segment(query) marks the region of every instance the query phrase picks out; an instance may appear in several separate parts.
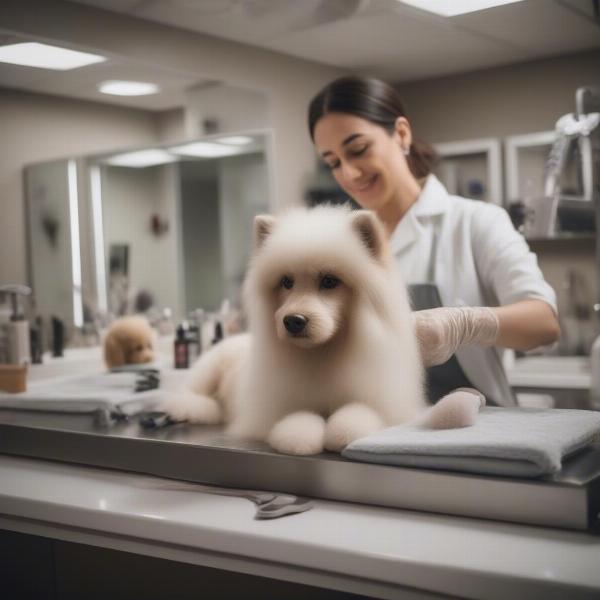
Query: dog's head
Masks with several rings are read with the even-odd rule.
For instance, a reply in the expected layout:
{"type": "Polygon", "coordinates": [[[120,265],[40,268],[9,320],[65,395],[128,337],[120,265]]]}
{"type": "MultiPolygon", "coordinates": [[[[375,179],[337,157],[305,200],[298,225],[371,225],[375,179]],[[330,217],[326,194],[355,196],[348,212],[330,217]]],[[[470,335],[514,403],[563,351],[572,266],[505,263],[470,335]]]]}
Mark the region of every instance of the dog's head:
{"type": "Polygon", "coordinates": [[[267,317],[261,326],[272,327],[278,339],[301,348],[311,348],[325,344],[335,338],[349,326],[352,309],[363,286],[368,286],[374,271],[380,271],[388,264],[385,232],[373,213],[366,211],[350,211],[344,208],[321,207],[311,210],[296,210],[277,218],[270,216],[256,216],[254,224],[254,236],[255,250],[246,285],[246,303],[250,310],[252,303],[260,302],[266,309],[267,317]]]}
{"type": "Polygon", "coordinates": [[[152,328],[144,317],[136,316],[129,316],[118,319],[110,326],[104,339],[104,356],[107,367],[112,368],[128,364],[139,364],[154,361],[154,352],[153,348],[154,336],[152,328]]]}

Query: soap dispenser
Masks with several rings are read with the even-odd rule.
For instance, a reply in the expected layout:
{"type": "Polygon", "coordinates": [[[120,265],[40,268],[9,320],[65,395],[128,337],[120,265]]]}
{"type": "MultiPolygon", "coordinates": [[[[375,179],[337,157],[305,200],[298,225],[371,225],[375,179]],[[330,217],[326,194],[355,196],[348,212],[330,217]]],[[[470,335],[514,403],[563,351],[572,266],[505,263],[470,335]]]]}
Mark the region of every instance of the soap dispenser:
{"type": "Polygon", "coordinates": [[[23,285],[5,285],[0,287],[0,292],[8,294],[11,300],[12,312],[9,323],[7,327],[7,338],[8,362],[12,364],[22,365],[31,363],[30,348],[29,324],[24,315],[20,310],[19,303],[19,295],[26,296],[31,293],[31,289],[23,285]]]}

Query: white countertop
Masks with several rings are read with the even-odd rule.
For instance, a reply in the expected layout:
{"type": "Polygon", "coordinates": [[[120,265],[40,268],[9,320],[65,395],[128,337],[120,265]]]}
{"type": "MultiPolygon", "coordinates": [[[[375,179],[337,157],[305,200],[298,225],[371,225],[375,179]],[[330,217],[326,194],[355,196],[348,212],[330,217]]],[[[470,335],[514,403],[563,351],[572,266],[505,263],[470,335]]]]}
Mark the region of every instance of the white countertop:
{"type": "Polygon", "coordinates": [[[253,520],[254,506],[247,500],[195,492],[152,489],[152,484],[160,479],[118,472],[0,455],[0,528],[90,544],[176,560],[386,598],[397,598],[401,589],[410,598],[431,598],[430,593],[482,599],[552,598],[567,599],[600,597],[600,538],[589,534],[319,500],[311,511],[268,521],[253,520]]]}
{"type": "Polygon", "coordinates": [[[512,363],[505,366],[509,383],[514,387],[521,387],[589,390],[591,383],[590,364],[589,357],[577,356],[531,356],[518,359],[512,363]]]}

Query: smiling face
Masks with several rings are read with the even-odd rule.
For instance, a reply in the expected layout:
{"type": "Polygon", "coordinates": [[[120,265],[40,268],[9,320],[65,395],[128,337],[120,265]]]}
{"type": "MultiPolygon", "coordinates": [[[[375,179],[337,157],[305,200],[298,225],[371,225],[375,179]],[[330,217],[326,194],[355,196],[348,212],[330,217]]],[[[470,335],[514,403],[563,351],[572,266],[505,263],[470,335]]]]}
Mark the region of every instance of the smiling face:
{"type": "Polygon", "coordinates": [[[314,139],[317,150],[322,159],[331,170],[338,184],[358,203],[364,208],[380,213],[390,201],[398,201],[405,182],[412,179],[403,149],[410,147],[411,133],[407,120],[402,117],[398,118],[394,131],[390,134],[381,126],[351,114],[331,112],[324,115],[317,123],[314,130],[314,139]]]}

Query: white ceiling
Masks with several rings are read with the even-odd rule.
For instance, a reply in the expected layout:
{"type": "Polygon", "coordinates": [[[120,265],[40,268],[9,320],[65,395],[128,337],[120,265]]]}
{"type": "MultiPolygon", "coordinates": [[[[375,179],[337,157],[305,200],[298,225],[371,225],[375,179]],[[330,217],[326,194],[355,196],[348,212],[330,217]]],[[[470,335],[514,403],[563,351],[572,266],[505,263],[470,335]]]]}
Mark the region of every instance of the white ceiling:
{"type": "Polygon", "coordinates": [[[76,0],[83,3],[170,25],[248,44],[338,67],[361,71],[398,82],[439,76],[600,47],[600,23],[593,20],[593,0],[528,0],[447,19],[414,8],[395,0],[76,0]]]}
{"type": "MultiPolygon", "coordinates": [[[[252,45],[333,66],[400,82],[430,78],[565,54],[600,47],[600,23],[594,19],[594,0],[528,0],[447,19],[404,5],[396,0],[74,0],[80,3],[252,45]]],[[[130,63],[119,57],[111,57],[108,62],[66,72],[54,72],[0,64],[0,85],[159,110],[182,105],[184,89],[204,82],[189,74],[155,69],[130,63]],[[165,91],[159,95],[133,98],[109,97],[98,93],[95,88],[100,79],[128,79],[156,81],[165,91]]]]}

